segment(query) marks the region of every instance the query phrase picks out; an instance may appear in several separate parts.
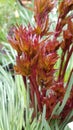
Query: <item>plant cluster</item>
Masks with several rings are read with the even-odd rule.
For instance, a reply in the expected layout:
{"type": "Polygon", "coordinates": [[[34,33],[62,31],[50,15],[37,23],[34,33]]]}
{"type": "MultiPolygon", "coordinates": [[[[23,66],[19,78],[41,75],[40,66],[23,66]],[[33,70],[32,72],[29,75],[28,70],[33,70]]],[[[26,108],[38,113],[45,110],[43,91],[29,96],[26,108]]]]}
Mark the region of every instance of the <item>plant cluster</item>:
{"type": "MultiPolygon", "coordinates": [[[[35,23],[34,27],[31,27],[30,22],[28,26],[29,27],[19,26],[15,27],[13,31],[13,35],[9,36],[8,35],[8,40],[11,45],[17,52],[16,60],[16,64],[14,67],[17,73],[22,75],[27,91],[27,83],[29,80],[30,94],[30,106],[34,108],[34,115],[36,115],[35,101],[35,97],[36,95],[38,113],[42,113],[43,109],[43,106],[46,105],[46,119],[49,119],[50,121],[54,119],[58,119],[60,121],[59,123],[63,122],[73,109],[73,80],[72,82],[73,74],[73,67],[72,69],[69,73],[69,75],[67,81],[65,81],[65,76],[70,59],[73,53],[73,15],[71,12],[73,9],[73,0],[64,0],[60,2],[60,4],[59,5],[57,0],[45,0],[37,0],[35,1],[34,2],[34,7],[32,10],[34,11],[34,15],[35,23]],[[49,13],[51,13],[54,8],[57,8],[58,13],[58,17],[55,29],[51,32],[50,27],[52,23],[50,20],[49,13]],[[59,59],[60,59],[60,63],[59,68],[56,68],[55,66],[58,60],[59,59]],[[58,50],[61,49],[62,51],[61,55],[58,55],[58,50]],[[59,39],[61,36],[61,40],[59,39]]],[[[73,114],[70,119],[67,121],[70,122],[73,118],[73,114]]]]}

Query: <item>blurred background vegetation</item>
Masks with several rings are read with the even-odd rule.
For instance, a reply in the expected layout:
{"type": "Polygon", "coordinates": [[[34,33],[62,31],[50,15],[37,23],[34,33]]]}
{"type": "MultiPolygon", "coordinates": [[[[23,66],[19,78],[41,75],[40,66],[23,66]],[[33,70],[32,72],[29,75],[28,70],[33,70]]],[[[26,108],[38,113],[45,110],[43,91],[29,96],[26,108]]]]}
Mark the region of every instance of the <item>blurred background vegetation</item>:
{"type": "Polygon", "coordinates": [[[20,25],[18,24],[24,24],[26,26],[29,21],[30,23],[30,17],[31,19],[31,24],[32,22],[32,13],[31,12],[27,10],[27,11],[25,11],[26,9],[21,6],[18,1],[19,0],[6,0],[8,1],[4,0],[0,0],[0,41],[6,41],[7,40],[7,36],[6,38],[8,31],[8,29],[12,26],[16,25],[16,24],[20,25]]]}
{"type": "MultiPolygon", "coordinates": [[[[0,0],[0,130],[20,130],[22,129],[22,125],[25,129],[26,130],[38,130],[43,129],[43,130],[48,130],[47,128],[49,128],[47,124],[46,120],[42,119],[42,124],[39,124],[41,123],[36,120],[38,119],[34,119],[32,123],[30,125],[32,113],[33,110],[28,110],[29,100],[28,96],[27,98],[26,95],[26,90],[25,92],[23,81],[21,76],[15,75],[14,71],[13,70],[13,66],[15,62],[15,59],[16,53],[8,43],[7,38],[8,33],[12,33],[8,31],[16,25],[24,24],[23,25],[27,26],[29,23],[30,21],[31,26],[34,26],[34,23],[33,12],[29,11],[19,4],[18,0],[0,0]],[[24,115],[24,108],[27,108],[27,109],[26,116],[26,126],[25,128],[24,115]],[[46,128],[45,125],[44,124],[44,129],[43,128],[42,126],[44,121],[46,125],[46,128]],[[27,100],[28,103],[26,103],[26,98],[27,100]]],[[[70,130],[68,127],[64,130],[70,130]]],[[[69,71],[71,66],[69,64],[69,71]]],[[[55,66],[59,66],[59,62],[58,64],[55,66]]],[[[73,59],[73,56],[71,60],[70,63],[73,59]]],[[[52,14],[51,17],[50,15],[51,19],[52,19],[52,14]]],[[[56,20],[56,16],[55,14],[55,18],[56,20]]],[[[60,51],[59,53],[61,53],[60,51]]],[[[53,26],[54,28],[54,25],[53,26]]]]}

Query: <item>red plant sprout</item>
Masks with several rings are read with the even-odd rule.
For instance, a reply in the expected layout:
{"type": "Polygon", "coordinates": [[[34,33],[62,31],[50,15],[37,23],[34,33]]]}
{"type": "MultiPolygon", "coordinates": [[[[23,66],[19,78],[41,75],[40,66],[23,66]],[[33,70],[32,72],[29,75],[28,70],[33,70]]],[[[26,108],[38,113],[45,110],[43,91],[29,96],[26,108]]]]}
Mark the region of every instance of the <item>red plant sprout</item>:
{"type": "MultiPolygon", "coordinates": [[[[39,112],[41,113],[43,109],[44,104],[46,104],[46,117],[48,120],[51,116],[53,110],[57,103],[59,102],[61,106],[68,87],[69,82],[73,72],[73,69],[71,70],[70,75],[66,83],[65,82],[64,80],[67,69],[68,64],[71,57],[73,53],[73,14],[69,14],[70,11],[73,10],[73,0],[62,0],[64,1],[60,3],[58,10],[58,20],[56,24],[55,30],[52,32],[49,31],[50,26],[49,19],[49,14],[55,6],[56,6],[57,2],[56,0],[52,1],[52,0],[42,0],[35,0],[34,3],[34,17],[36,24],[34,28],[33,28],[29,25],[27,28],[23,26],[20,26],[16,27],[13,36],[8,36],[9,43],[10,43],[13,48],[17,51],[16,64],[14,68],[17,73],[22,75],[24,80],[25,86],[26,84],[26,77],[28,77],[30,83],[31,103],[33,108],[34,106],[34,94],[36,94],[38,109],[39,112]],[[56,69],[55,67],[54,67],[57,62],[58,59],[61,59],[60,67],[56,69]],[[62,53],[60,57],[57,52],[61,47],[62,53]],[[60,42],[58,39],[62,34],[62,39],[60,42]],[[55,73],[57,72],[59,73],[56,79],[55,77],[55,73]],[[51,40],[49,36],[53,36],[51,40]],[[66,29],[63,28],[67,25],[66,29]],[[45,35],[45,41],[43,38],[45,35]]],[[[58,118],[62,120],[68,115],[71,110],[73,110],[73,88],[72,88],[68,99],[64,108],[58,117],[55,113],[52,117],[52,119],[54,118],[58,118]]]]}

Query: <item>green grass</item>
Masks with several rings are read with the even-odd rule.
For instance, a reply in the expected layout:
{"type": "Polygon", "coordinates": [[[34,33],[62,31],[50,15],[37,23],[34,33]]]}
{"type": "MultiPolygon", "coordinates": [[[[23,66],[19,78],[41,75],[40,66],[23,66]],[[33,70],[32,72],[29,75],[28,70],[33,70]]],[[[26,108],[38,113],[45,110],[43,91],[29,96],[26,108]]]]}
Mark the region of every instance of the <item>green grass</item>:
{"type": "Polygon", "coordinates": [[[25,102],[24,102],[25,100],[23,99],[27,98],[25,96],[25,91],[22,80],[21,76],[15,76],[15,82],[13,79],[11,74],[7,72],[0,66],[0,130],[21,130],[23,122],[23,114],[25,106],[25,102]],[[17,84],[17,82],[18,80],[19,81],[18,83],[20,84],[17,84]]]}

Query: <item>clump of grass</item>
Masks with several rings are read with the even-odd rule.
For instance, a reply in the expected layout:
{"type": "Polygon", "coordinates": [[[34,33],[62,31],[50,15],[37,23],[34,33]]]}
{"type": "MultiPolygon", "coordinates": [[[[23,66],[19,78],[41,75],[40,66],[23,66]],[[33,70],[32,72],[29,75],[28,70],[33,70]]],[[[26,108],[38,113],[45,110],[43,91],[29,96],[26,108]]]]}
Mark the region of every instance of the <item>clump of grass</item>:
{"type": "Polygon", "coordinates": [[[15,78],[14,80],[10,72],[6,72],[3,68],[4,67],[0,66],[0,130],[20,130],[22,129],[23,121],[23,114],[25,106],[24,104],[25,104],[24,100],[26,96],[22,96],[25,95],[25,92],[22,80],[22,77],[21,76],[17,76],[13,77],[15,78]]]}

